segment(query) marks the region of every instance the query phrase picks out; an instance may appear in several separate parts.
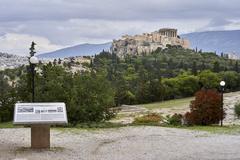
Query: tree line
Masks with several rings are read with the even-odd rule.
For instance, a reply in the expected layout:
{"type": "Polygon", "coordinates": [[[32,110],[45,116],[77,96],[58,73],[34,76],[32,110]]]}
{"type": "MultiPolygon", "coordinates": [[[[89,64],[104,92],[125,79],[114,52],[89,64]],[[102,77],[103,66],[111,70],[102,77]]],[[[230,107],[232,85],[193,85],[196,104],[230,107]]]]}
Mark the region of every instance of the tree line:
{"type": "Polygon", "coordinates": [[[159,49],[146,56],[135,56],[127,55],[124,59],[120,59],[116,56],[104,51],[95,57],[90,66],[94,70],[106,72],[108,80],[110,81],[115,91],[115,102],[117,105],[126,104],[138,104],[185,97],[193,96],[196,91],[203,87],[207,89],[215,88],[219,89],[219,83],[222,79],[226,81],[226,91],[235,91],[240,89],[240,79],[239,60],[232,60],[225,57],[220,57],[214,53],[198,52],[187,49],[171,47],[163,50],[159,49]]]}
{"type": "MultiPolygon", "coordinates": [[[[65,102],[67,106],[68,117],[70,123],[75,124],[82,122],[99,122],[109,119],[114,116],[114,112],[111,108],[124,104],[137,104],[146,103],[184,97],[193,96],[195,92],[202,88],[218,88],[221,80],[226,80],[226,91],[234,91],[239,90],[240,86],[239,60],[231,60],[225,57],[221,57],[213,53],[197,52],[192,50],[173,47],[165,49],[159,49],[146,56],[135,56],[127,55],[124,59],[120,59],[115,55],[104,51],[97,55],[92,59],[90,64],[84,64],[88,70],[75,73],[69,72],[69,66],[63,66],[56,63],[42,64],[38,65],[36,72],[36,96],[35,98],[37,102],[65,102]]],[[[23,66],[15,69],[8,69],[0,72],[0,121],[8,121],[12,120],[13,114],[13,107],[16,102],[31,102],[31,77],[27,66],[23,66]]]]}

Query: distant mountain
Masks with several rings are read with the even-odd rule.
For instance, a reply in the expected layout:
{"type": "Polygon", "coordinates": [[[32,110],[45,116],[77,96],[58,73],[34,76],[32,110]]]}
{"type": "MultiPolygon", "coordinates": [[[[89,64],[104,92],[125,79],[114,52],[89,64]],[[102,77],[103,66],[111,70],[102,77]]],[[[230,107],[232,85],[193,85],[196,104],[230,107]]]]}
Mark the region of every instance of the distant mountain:
{"type": "MultiPolygon", "coordinates": [[[[181,37],[189,39],[191,44],[191,48],[195,49],[197,46],[198,50],[199,50],[215,52],[216,51],[219,55],[221,52],[228,53],[235,53],[239,55],[240,57],[240,30],[230,30],[228,31],[215,31],[195,32],[181,35],[181,37]]],[[[43,58],[62,58],[76,56],[87,56],[97,54],[104,50],[108,51],[110,49],[111,43],[110,41],[109,43],[99,44],[82,44],[66,48],[51,52],[38,55],[38,57],[43,58]]]]}
{"type": "Polygon", "coordinates": [[[233,52],[239,55],[240,55],[240,30],[231,30],[227,31],[211,31],[201,32],[197,32],[181,35],[181,37],[189,39],[191,43],[191,48],[196,48],[201,49],[204,51],[215,51],[219,54],[222,52],[226,53],[233,52]]]}
{"type": "Polygon", "coordinates": [[[65,48],[51,52],[38,55],[38,57],[43,58],[64,58],[68,57],[83,56],[89,56],[100,53],[103,50],[107,51],[110,50],[111,43],[109,42],[110,43],[98,44],[82,44],[70,47],[65,48]]]}

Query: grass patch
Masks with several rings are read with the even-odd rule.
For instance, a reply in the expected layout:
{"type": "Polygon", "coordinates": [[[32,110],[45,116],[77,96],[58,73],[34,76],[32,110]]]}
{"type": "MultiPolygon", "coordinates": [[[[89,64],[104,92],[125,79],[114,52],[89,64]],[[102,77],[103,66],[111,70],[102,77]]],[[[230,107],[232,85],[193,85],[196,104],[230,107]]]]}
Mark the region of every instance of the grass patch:
{"type": "Polygon", "coordinates": [[[17,126],[13,125],[13,122],[0,122],[0,128],[18,128],[23,126],[17,126]]]}
{"type": "MultiPolygon", "coordinates": [[[[51,126],[52,129],[55,129],[63,131],[68,130],[72,130],[70,129],[76,130],[74,129],[82,130],[80,129],[87,130],[91,130],[102,129],[113,128],[117,128],[127,126],[119,123],[104,122],[100,122],[102,123],[80,123],[75,126],[74,126],[70,124],[66,126],[51,126]]],[[[20,125],[13,125],[13,123],[11,122],[2,122],[4,123],[0,123],[0,129],[9,128],[24,128],[24,126],[20,125]]],[[[29,125],[28,127],[30,127],[29,125]]]]}
{"type": "Polygon", "coordinates": [[[178,99],[171,100],[160,102],[145,104],[140,105],[146,108],[151,110],[152,109],[168,108],[175,107],[179,107],[183,106],[188,105],[190,104],[190,100],[191,101],[195,98],[191,97],[190,98],[186,98],[178,99]]]}
{"type": "Polygon", "coordinates": [[[77,126],[72,126],[70,125],[66,127],[56,127],[52,129],[55,129],[61,132],[62,133],[69,133],[78,135],[79,134],[86,131],[88,132],[92,132],[93,133],[97,132],[101,130],[110,129],[119,129],[121,127],[127,126],[122,124],[117,123],[103,122],[101,123],[82,123],[75,125],[77,126]]]}
{"type": "Polygon", "coordinates": [[[63,132],[68,132],[77,133],[75,134],[79,133],[79,131],[87,130],[88,131],[93,131],[103,129],[111,129],[118,128],[126,126],[126,125],[118,123],[104,122],[100,122],[102,123],[80,123],[75,126],[72,126],[71,124],[67,126],[63,127],[53,127],[53,128],[63,132]]]}
{"type": "Polygon", "coordinates": [[[223,126],[224,127],[214,125],[212,126],[164,126],[167,127],[183,129],[186,129],[196,131],[203,131],[208,132],[214,134],[225,134],[236,135],[240,134],[240,127],[239,125],[223,126]]]}
{"type": "Polygon", "coordinates": [[[73,127],[76,128],[81,128],[86,129],[93,128],[91,129],[106,128],[117,128],[125,126],[125,125],[119,123],[103,122],[101,123],[82,123],[78,124],[75,126],[73,127]]]}

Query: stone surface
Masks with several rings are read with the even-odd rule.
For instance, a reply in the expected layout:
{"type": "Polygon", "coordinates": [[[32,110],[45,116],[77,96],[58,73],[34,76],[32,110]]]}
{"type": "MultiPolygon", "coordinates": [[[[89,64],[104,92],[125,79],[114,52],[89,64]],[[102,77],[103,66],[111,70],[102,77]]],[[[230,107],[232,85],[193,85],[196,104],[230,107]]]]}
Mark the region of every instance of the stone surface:
{"type": "Polygon", "coordinates": [[[43,149],[50,148],[50,125],[39,125],[35,124],[37,125],[32,125],[31,128],[31,148],[36,149],[43,149]]]}
{"type": "Polygon", "coordinates": [[[230,93],[224,94],[224,109],[226,113],[226,116],[224,120],[223,119],[223,124],[227,125],[231,124],[231,125],[235,124],[236,125],[240,125],[240,119],[238,119],[234,112],[234,107],[236,103],[240,103],[240,92],[234,92],[230,93]]]}

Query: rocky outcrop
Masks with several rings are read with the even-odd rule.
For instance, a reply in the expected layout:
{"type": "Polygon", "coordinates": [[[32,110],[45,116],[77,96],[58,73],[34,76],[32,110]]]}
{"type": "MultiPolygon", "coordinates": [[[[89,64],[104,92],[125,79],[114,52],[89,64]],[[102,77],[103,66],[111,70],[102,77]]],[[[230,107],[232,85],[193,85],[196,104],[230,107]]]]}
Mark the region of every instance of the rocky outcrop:
{"type": "Polygon", "coordinates": [[[146,55],[158,49],[158,48],[162,48],[163,49],[167,47],[167,45],[176,46],[180,46],[184,48],[189,48],[190,44],[188,40],[180,38],[177,34],[177,29],[173,29],[166,28],[150,33],[145,33],[141,35],[130,36],[128,35],[122,36],[122,38],[118,40],[113,40],[113,42],[111,48],[111,52],[118,55],[118,56],[122,58],[127,55],[146,55]]]}

